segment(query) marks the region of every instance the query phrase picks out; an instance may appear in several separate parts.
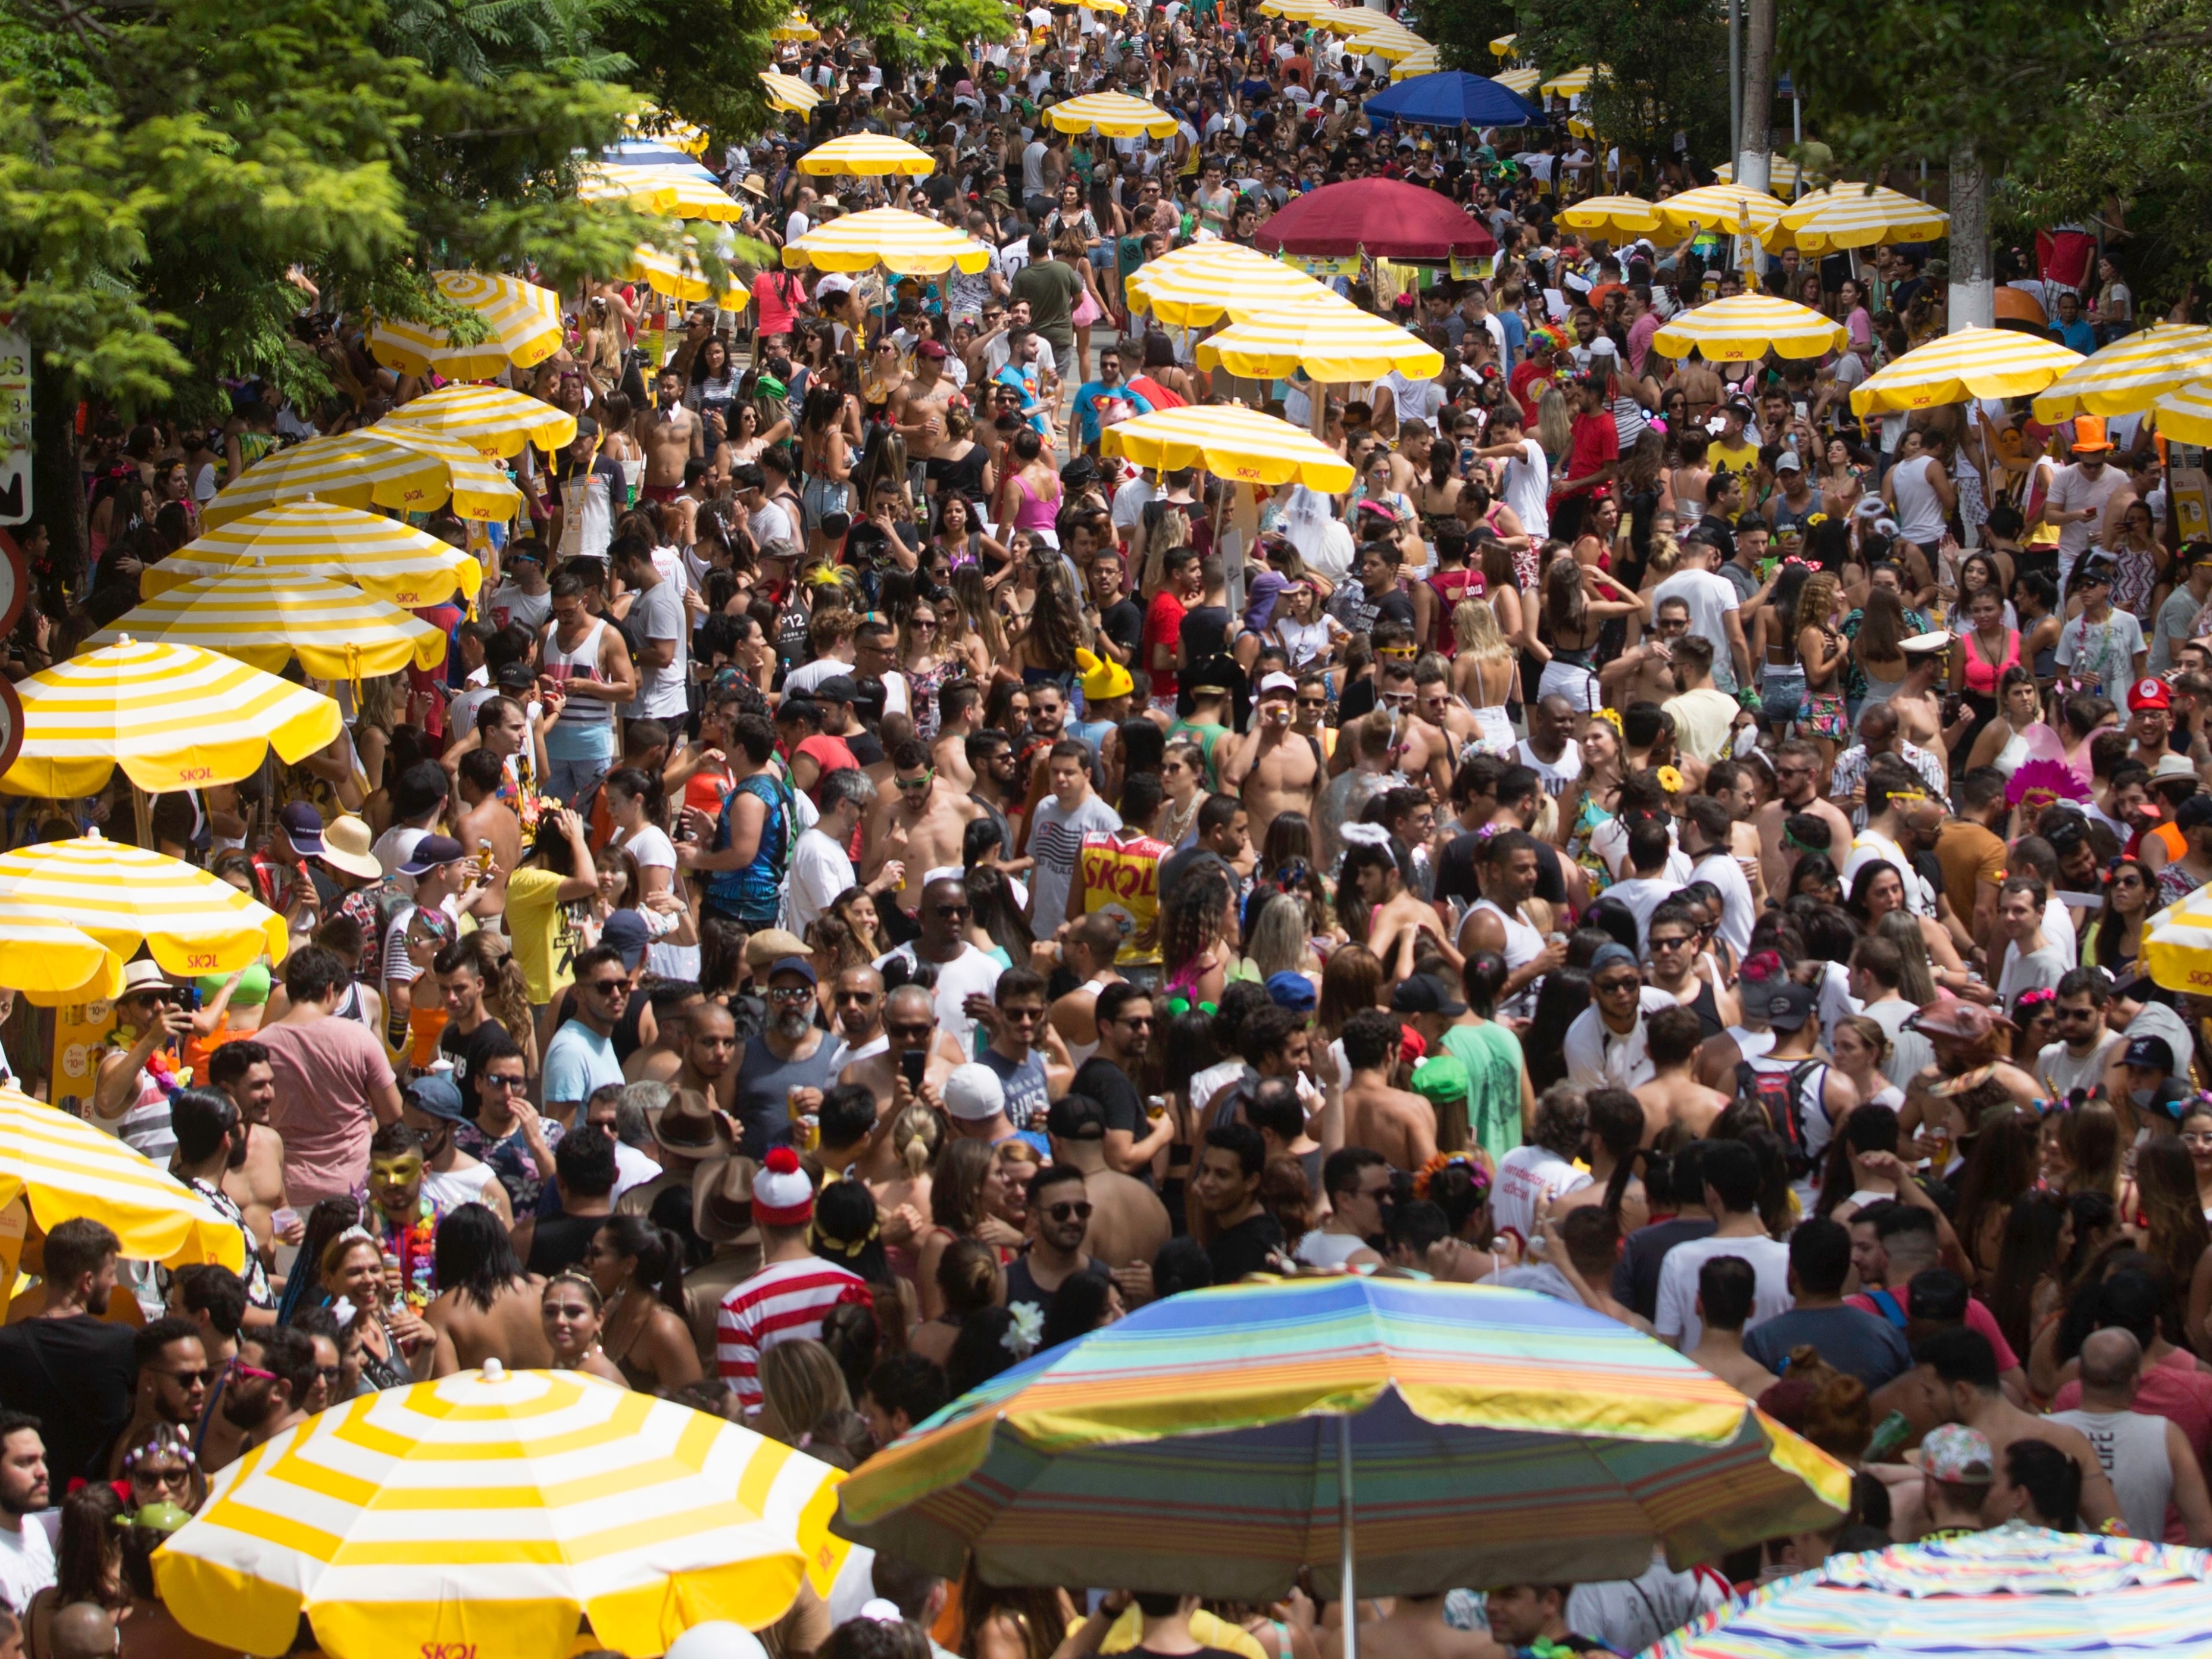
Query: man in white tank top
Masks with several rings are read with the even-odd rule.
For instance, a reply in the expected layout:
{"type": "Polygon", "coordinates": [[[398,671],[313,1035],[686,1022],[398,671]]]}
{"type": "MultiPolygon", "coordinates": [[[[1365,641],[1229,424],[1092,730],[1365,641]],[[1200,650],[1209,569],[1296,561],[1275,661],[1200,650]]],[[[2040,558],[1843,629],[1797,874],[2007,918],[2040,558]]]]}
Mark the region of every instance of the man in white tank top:
{"type": "Polygon", "coordinates": [[[2179,1510],[2187,1542],[2197,1547],[2212,1540],[2212,1498],[2186,1434],[2171,1419],[2135,1409],[2143,1354],[2136,1337],[2125,1329],[2109,1328],[2095,1332],[2084,1340],[2080,1358],[2081,1399],[2075,1408],[2051,1413],[2052,1420],[2076,1428],[2087,1438],[2112,1486],[2123,1516],[2133,1537],[2154,1541],[2164,1540],[2169,1506],[2179,1510]]]}
{"type": "Polygon", "coordinates": [[[1524,831],[1498,830],[1489,836],[1477,854],[1476,873],[1482,896],[1468,912],[1460,933],[1460,949],[1466,954],[1491,950],[1503,956],[1510,970],[1496,1012],[1499,1017],[1524,1015],[1533,1011],[1535,995],[1545,974],[1564,963],[1566,946],[1563,938],[1547,943],[1543,933],[1528,920],[1523,906],[1534,892],[1539,873],[1539,853],[1534,839],[1524,831]]]}
{"type": "Polygon", "coordinates": [[[1931,556],[1941,543],[1948,517],[1957,502],[1956,489],[1937,453],[1913,453],[1893,466],[1883,479],[1881,492],[1899,525],[1899,536],[1931,556]]]}

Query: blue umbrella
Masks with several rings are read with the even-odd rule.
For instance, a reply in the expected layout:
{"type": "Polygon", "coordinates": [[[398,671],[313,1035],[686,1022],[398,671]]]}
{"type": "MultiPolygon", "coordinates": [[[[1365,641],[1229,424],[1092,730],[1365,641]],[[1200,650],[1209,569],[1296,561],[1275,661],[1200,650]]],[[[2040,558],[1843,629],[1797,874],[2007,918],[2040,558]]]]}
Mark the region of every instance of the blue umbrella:
{"type": "Polygon", "coordinates": [[[1463,71],[1448,70],[1407,78],[1365,101],[1368,115],[1409,124],[1450,128],[1540,125],[1545,118],[1536,105],[1493,81],[1463,71]]]}

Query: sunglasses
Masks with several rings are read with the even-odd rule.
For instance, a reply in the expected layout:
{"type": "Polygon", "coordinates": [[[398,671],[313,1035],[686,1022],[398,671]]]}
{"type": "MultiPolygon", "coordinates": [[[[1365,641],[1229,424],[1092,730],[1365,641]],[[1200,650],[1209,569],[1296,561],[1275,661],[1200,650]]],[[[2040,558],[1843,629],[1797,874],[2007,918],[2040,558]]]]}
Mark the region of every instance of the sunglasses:
{"type": "Polygon", "coordinates": [[[902,792],[917,792],[926,790],[933,780],[933,769],[924,773],[922,776],[914,779],[895,778],[896,787],[902,792]]]}
{"type": "Polygon", "coordinates": [[[1619,978],[1613,981],[1594,984],[1593,988],[1602,994],[1620,994],[1635,992],[1640,988],[1640,978],[1619,978]]]}
{"type": "Polygon", "coordinates": [[[1093,1214],[1093,1206],[1088,1202],[1070,1202],[1048,1206],[1048,1213],[1053,1220],[1064,1222],[1072,1219],[1087,1220],[1093,1214]]]}
{"type": "Polygon", "coordinates": [[[186,1389],[208,1385],[217,1374],[218,1368],[204,1367],[197,1369],[157,1371],[157,1375],[167,1376],[186,1389]]]}
{"type": "Polygon", "coordinates": [[[189,1486],[191,1475],[188,1469],[180,1467],[171,1468],[143,1469],[132,1470],[130,1479],[133,1486],[143,1486],[150,1487],[182,1488],[189,1486]]]}
{"type": "Polygon", "coordinates": [[[486,1074],[480,1079],[483,1085],[502,1091],[521,1091],[526,1087],[526,1078],[520,1076],[510,1076],[494,1074],[486,1074]]]}
{"type": "Polygon", "coordinates": [[[961,919],[972,915],[972,908],[966,905],[950,905],[939,904],[932,907],[933,914],[944,919],[961,919]]]}
{"type": "Polygon", "coordinates": [[[629,988],[626,980],[603,980],[587,982],[584,988],[592,994],[609,996],[627,994],[629,988]]]}
{"type": "Polygon", "coordinates": [[[769,988],[766,993],[767,1000],[795,1005],[804,1003],[814,995],[812,988],[803,987],[769,988]]]}

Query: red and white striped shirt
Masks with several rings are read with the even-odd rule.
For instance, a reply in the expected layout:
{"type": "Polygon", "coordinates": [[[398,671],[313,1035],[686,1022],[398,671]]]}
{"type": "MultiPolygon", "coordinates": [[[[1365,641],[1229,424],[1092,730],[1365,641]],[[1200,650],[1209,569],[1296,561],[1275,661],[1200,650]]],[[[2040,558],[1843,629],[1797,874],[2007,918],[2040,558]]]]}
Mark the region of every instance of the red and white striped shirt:
{"type": "Polygon", "coordinates": [[[827,1313],[842,1303],[869,1299],[866,1281],[848,1269],[811,1255],[804,1259],[772,1264],[734,1287],[722,1301],[717,1318],[717,1360],[719,1374],[732,1384],[744,1409],[750,1411],[763,1403],[757,1369],[762,1352],[793,1337],[819,1340],[827,1313]]]}

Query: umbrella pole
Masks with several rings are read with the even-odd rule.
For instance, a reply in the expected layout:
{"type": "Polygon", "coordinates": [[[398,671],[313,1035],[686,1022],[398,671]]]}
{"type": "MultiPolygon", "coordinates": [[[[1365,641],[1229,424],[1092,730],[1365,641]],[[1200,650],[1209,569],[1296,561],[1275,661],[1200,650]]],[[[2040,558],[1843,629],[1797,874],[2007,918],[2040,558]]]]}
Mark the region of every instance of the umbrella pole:
{"type": "Polygon", "coordinates": [[[1347,1413],[1337,1418],[1340,1528],[1340,1586],[1343,1659],[1358,1659],[1356,1628],[1358,1621],[1354,1577],[1353,1497],[1351,1416],[1347,1413]]]}

